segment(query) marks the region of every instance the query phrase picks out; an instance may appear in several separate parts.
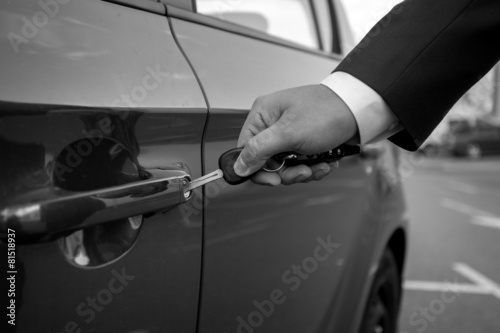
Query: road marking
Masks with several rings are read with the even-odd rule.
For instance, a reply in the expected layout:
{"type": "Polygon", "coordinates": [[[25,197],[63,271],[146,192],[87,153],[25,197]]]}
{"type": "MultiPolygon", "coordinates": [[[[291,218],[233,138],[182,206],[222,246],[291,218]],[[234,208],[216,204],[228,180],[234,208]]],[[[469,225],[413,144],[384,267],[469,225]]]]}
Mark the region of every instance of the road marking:
{"type": "Polygon", "coordinates": [[[479,286],[472,284],[462,284],[445,282],[423,281],[406,281],[404,284],[404,289],[411,290],[427,291],[438,292],[442,292],[453,291],[457,293],[480,294],[489,294],[489,291],[481,286],[479,286]]]}
{"type": "Polygon", "coordinates": [[[465,172],[469,171],[476,172],[498,172],[498,160],[493,160],[491,161],[478,161],[474,162],[470,161],[466,162],[458,163],[456,161],[450,162],[445,162],[441,164],[441,168],[446,172],[461,172],[459,171],[465,172]]]}
{"type": "Polygon", "coordinates": [[[442,206],[465,214],[472,215],[491,216],[495,216],[492,213],[478,209],[472,206],[447,198],[443,198],[441,202],[442,206]]]}
{"type": "Polygon", "coordinates": [[[447,198],[443,198],[441,202],[442,206],[471,216],[471,223],[475,225],[493,228],[500,229],[500,217],[497,216],[487,211],[481,210],[469,205],[455,201],[451,199],[447,198]]]}
{"type": "Polygon", "coordinates": [[[461,192],[472,195],[474,195],[478,193],[478,191],[477,187],[469,184],[454,180],[448,180],[448,184],[450,188],[455,190],[461,192]]]}
{"type": "Polygon", "coordinates": [[[500,219],[499,217],[491,216],[484,216],[480,215],[478,216],[474,216],[472,220],[472,223],[477,225],[494,228],[500,229],[500,219]]]}
{"type": "Polygon", "coordinates": [[[485,295],[491,295],[499,299],[500,299],[500,286],[495,282],[485,276],[464,263],[454,263],[452,267],[454,271],[455,271],[473,282],[474,283],[459,283],[427,281],[415,281],[409,280],[404,282],[404,289],[409,290],[427,291],[436,292],[446,292],[451,291],[457,293],[461,293],[485,295]]]}
{"type": "Polygon", "coordinates": [[[496,283],[482,274],[473,269],[467,265],[463,263],[454,263],[453,269],[478,285],[489,291],[489,293],[496,297],[496,298],[500,299],[500,286],[496,283]]]}

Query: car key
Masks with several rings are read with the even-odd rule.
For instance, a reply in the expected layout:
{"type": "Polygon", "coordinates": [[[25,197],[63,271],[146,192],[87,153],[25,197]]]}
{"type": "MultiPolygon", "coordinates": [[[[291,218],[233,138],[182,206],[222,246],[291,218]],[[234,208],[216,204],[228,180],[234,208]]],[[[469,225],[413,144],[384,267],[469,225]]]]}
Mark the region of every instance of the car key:
{"type": "MultiPolygon", "coordinates": [[[[270,159],[281,164],[279,168],[274,170],[263,169],[267,171],[277,171],[284,166],[308,165],[312,165],[324,162],[329,163],[337,161],[346,156],[356,155],[360,152],[359,146],[354,146],[343,145],[323,153],[318,154],[304,155],[292,152],[281,153],[274,156],[270,159]]],[[[235,185],[240,184],[250,179],[252,175],[245,177],[241,177],[236,174],[234,170],[234,165],[243,148],[234,148],[222,154],[219,160],[219,169],[199,178],[193,180],[184,188],[184,192],[191,191],[199,187],[216,180],[222,178],[230,185],[235,185]]]]}

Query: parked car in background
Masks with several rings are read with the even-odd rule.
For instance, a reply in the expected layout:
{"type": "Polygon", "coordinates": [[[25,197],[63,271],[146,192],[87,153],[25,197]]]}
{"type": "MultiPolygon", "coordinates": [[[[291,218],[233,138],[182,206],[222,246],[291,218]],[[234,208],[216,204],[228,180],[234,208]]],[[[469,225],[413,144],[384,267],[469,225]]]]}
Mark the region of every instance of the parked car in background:
{"type": "Polygon", "coordinates": [[[448,153],[449,151],[449,126],[447,122],[444,121],[439,124],[431,134],[423,143],[419,148],[418,151],[421,154],[428,157],[432,157],[448,153]]]}
{"type": "Polygon", "coordinates": [[[249,1],[121,0],[18,0],[0,2],[0,84],[0,148],[3,153],[0,177],[0,248],[16,252],[9,269],[15,272],[14,309],[8,310],[17,332],[261,332],[396,332],[407,237],[406,208],[398,174],[397,149],[385,142],[366,147],[364,153],[341,160],[340,166],[321,182],[271,188],[250,183],[230,187],[221,180],[190,193],[183,190],[188,181],[217,169],[219,155],[236,145],[240,129],[256,96],[289,87],[318,83],[338,64],[352,43],[347,21],[338,1],[274,0],[249,1]]]}
{"type": "Polygon", "coordinates": [[[500,154],[500,126],[487,121],[483,119],[478,119],[474,122],[466,121],[460,121],[452,123],[450,129],[450,141],[452,153],[457,156],[465,156],[472,159],[478,159],[487,154],[500,154]]]}

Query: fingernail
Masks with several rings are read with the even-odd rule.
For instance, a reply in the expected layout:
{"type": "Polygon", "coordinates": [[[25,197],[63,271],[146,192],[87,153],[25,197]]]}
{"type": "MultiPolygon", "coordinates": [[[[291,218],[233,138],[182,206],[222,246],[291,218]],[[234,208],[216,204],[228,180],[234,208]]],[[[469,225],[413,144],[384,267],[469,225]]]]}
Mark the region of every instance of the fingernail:
{"type": "Polygon", "coordinates": [[[330,169],[330,165],[324,165],[320,167],[320,170],[321,172],[326,174],[326,173],[330,172],[331,168],[330,169]]]}
{"type": "Polygon", "coordinates": [[[322,169],[323,170],[319,170],[316,174],[315,177],[317,178],[321,178],[327,175],[329,173],[327,172],[326,171],[322,169]]]}
{"type": "Polygon", "coordinates": [[[334,161],[336,162],[329,163],[330,167],[338,168],[339,167],[339,163],[338,161],[334,161]]]}
{"type": "Polygon", "coordinates": [[[247,176],[248,171],[248,167],[246,165],[241,159],[242,158],[238,158],[238,159],[235,163],[233,168],[237,175],[243,177],[247,176]]]}

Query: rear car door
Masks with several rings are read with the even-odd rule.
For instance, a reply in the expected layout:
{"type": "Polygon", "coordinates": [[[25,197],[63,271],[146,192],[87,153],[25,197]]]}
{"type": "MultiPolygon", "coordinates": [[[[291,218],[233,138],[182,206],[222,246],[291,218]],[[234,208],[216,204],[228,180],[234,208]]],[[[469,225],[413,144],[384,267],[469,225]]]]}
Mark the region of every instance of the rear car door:
{"type": "Polygon", "coordinates": [[[183,196],[181,184],[185,177],[200,177],[202,172],[201,147],[203,130],[207,115],[207,106],[193,72],[175,42],[162,4],[128,1],[129,7],[97,0],[47,1],[18,0],[0,2],[0,28],[3,37],[0,42],[0,149],[2,156],[0,167],[0,218],[2,254],[7,248],[16,253],[8,270],[2,257],[2,272],[10,271],[16,282],[6,304],[15,303],[12,313],[16,332],[196,332],[201,263],[202,214],[185,219],[183,213],[192,203],[183,196]],[[7,245],[7,238],[15,238],[15,246],[7,245]]]}
{"type": "MultiPolygon", "coordinates": [[[[232,187],[221,181],[207,185],[203,191],[195,191],[195,200],[204,199],[204,252],[199,332],[326,332],[334,327],[336,331],[345,332],[355,329],[367,290],[369,273],[376,271],[370,265],[378,255],[374,249],[379,235],[382,201],[377,163],[378,154],[343,159],[339,168],[321,182],[273,188],[259,186],[249,183],[232,187]]],[[[200,79],[209,104],[209,117],[204,139],[204,155],[205,173],[218,169],[218,158],[223,152],[236,146],[238,135],[253,101],[257,96],[290,87],[318,83],[337,65],[340,57],[321,51],[311,1],[200,1],[196,2],[202,14],[167,7],[174,33],[200,79]],[[269,6],[274,6],[274,15],[295,18],[283,25],[264,14],[269,6]],[[288,31],[295,32],[302,28],[301,45],[285,40],[288,31]],[[272,28],[273,32],[258,31],[272,28]]],[[[195,211],[186,213],[187,219],[197,216],[195,211]]],[[[340,44],[336,38],[329,49],[340,44]]]]}

